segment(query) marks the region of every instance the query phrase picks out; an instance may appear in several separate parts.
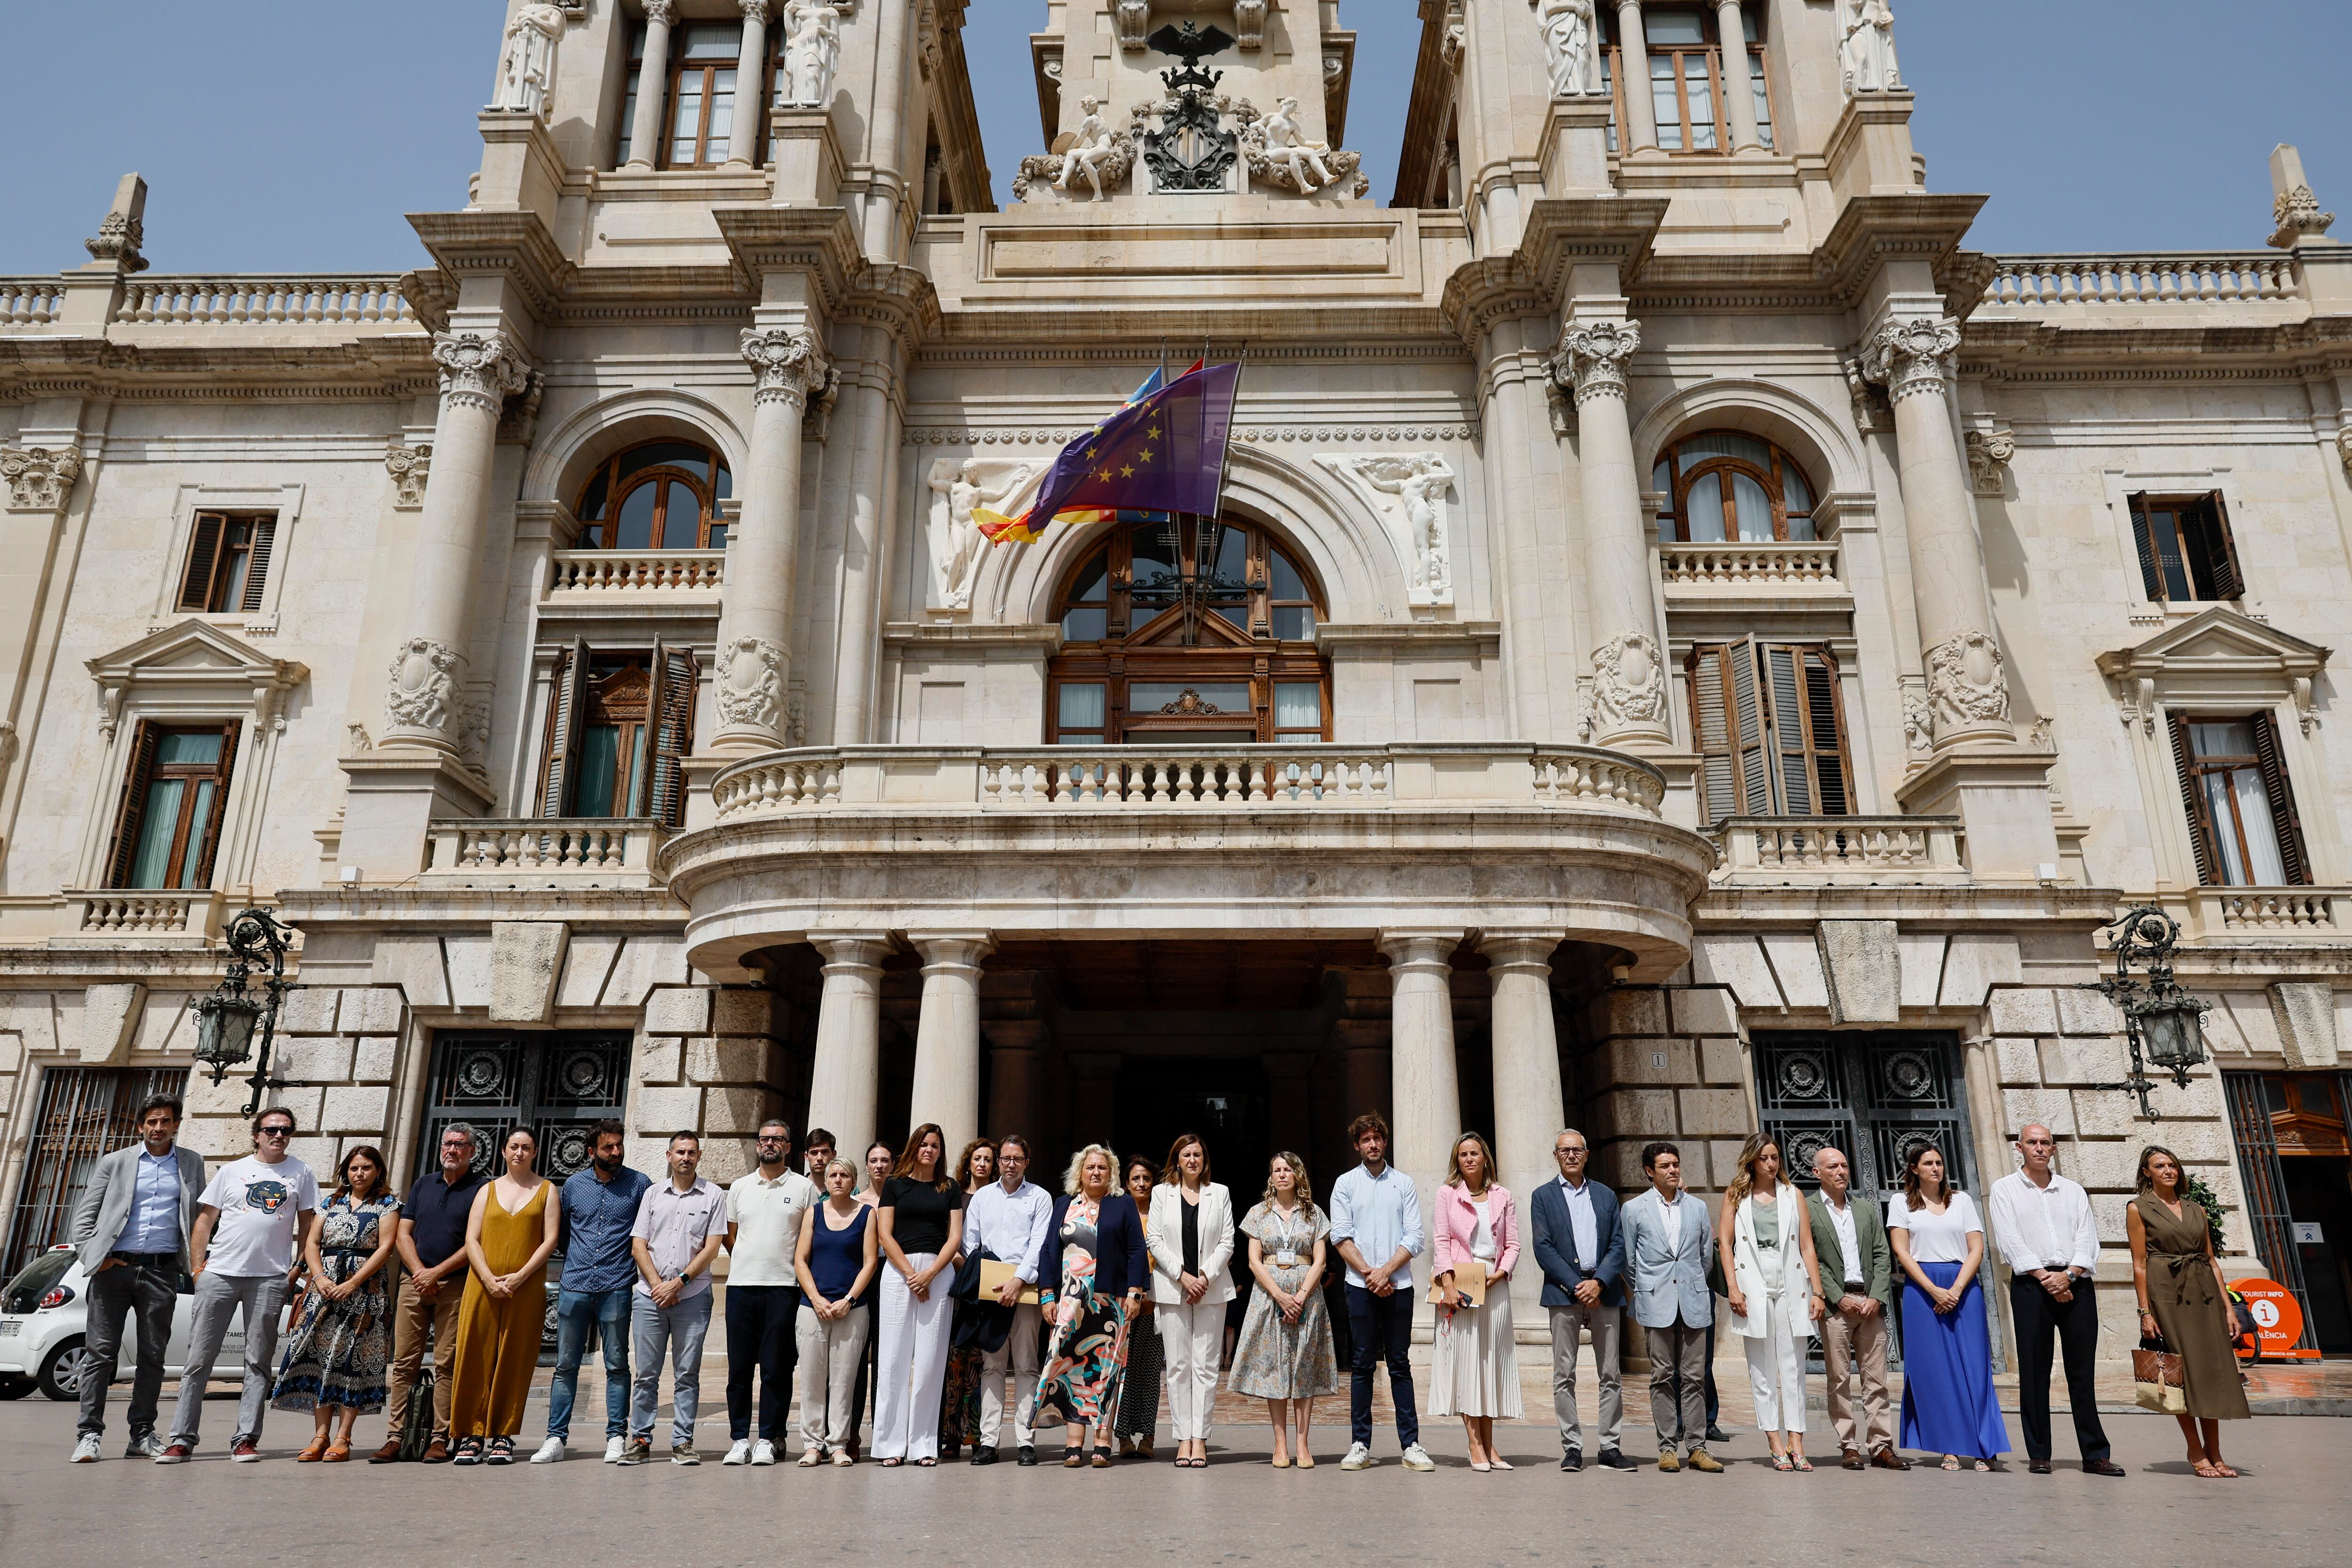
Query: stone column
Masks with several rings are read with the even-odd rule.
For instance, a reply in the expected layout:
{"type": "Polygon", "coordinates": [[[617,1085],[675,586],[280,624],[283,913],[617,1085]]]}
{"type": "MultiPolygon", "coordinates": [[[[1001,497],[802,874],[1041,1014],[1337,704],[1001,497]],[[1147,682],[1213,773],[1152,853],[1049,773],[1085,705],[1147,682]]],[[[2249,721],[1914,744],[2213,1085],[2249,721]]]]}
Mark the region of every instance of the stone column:
{"type": "Polygon", "coordinates": [[[766,117],[756,110],[766,99],[766,26],[771,0],[737,0],[744,20],[736,80],[736,110],[731,126],[727,163],[747,167],[753,163],[766,117]]]}
{"type": "Polygon", "coordinates": [[[835,1132],[838,1151],[856,1164],[875,1137],[878,1099],[881,962],[892,949],[887,934],[873,931],[813,936],[812,943],[824,959],[807,1121],[835,1132]]]}
{"type": "MultiPolygon", "coordinates": [[[[1392,987],[1391,1048],[1394,1111],[1391,1163],[1413,1180],[1421,1200],[1426,1236],[1433,1193],[1443,1184],[1452,1142],[1462,1130],[1450,985],[1450,958],[1464,935],[1460,931],[1393,931],[1381,932],[1379,948],[1390,959],[1392,987]]],[[[1427,1247],[1413,1270],[1417,1283],[1425,1288],[1430,1274],[1427,1247]]]]}
{"type": "Polygon", "coordinates": [[[890,519],[897,517],[897,489],[900,460],[898,399],[891,394],[900,363],[893,350],[887,358],[870,360],[845,377],[840,398],[851,418],[850,494],[843,537],[833,708],[833,743],[841,746],[870,742],[879,650],[880,600],[888,555],[890,519]]]}
{"type": "Polygon", "coordinates": [[[980,962],[994,944],[987,932],[950,933],[909,933],[908,939],[924,960],[921,999],[910,1100],[910,1126],[934,1121],[941,1127],[948,1158],[952,1159],[980,1131],[980,962]]]}
{"type": "Polygon", "coordinates": [[[782,744],[796,564],[803,418],[808,395],[825,379],[826,367],[815,337],[803,327],[744,329],[740,349],[756,374],[754,409],[741,512],[730,536],[714,685],[720,716],[712,748],[751,750],[782,744]]]}
{"type": "Polygon", "coordinates": [[[1989,592],[1961,454],[1946,398],[1948,361],[1960,344],[1959,326],[1947,317],[1884,320],[1865,341],[1862,367],[1868,378],[1885,384],[1893,409],[1914,595],[1937,751],[1969,741],[2014,741],[2005,673],[1991,627],[1989,592]]]}
{"type": "Polygon", "coordinates": [[[1762,150],[1753,99],[1752,72],[1742,17],[1741,0],[1717,0],[1722,77],[1732,153],[1762,150]]]}
{"type": "Polygon", "coordinates": [[[1628,118],[1628,150],[1655,149],[1658,145],[1653,102],[1650,95],[1648,55],[1641,0],[1617,0],[1622,83],[1628,118]]]}
{"type": "Polygon", "coordinates": [[[630,168],[650,170],[656,166],[667,83],[667,48],[670,28],[676,14],[676,0],[644,0],[647,28],[632,124],[630,168]]]}
{"type": "Polygon", "coordinates": [[[1589,605],[1594,638],[1588,739],[1595,745],[1637,744],[1662,748],[1669,742],[1664,657],[1654,626],[1651,556],[1643,514],[1627,407],[1626,369],[1640,342],[1638,321],[1581,305],[1572,310],[1554,366],[1557,377],[1575,392],[1589,605]]]}
{"type": "Polygon", "coordinates": [[[1516,1314],[1519,1321],[1540,1323],[1541,1270],[1528,1265],[1528,1206],[1535,1189],[1557,1172],[1550,1152],[1564,1114],[1561,1075],[1549,984],[1549,956],[1563,938],[1560,932],[1494,931],[1484,934],[1479,947],[1488,959],[1492,991],[1491,1039],[1498,1176],[1519,1204],[1524,1264],[1511,1281],[1516,1314]]]}
{"type": "Polygon", "coordinates": [[[874,177],[862,210],[862,244],[869,259],[886,262],[896,259],[897,215],[907,182],[901,166],[908,110],[906,88],[907,68],[912,49],[914,0],[878,0],[878,34],[875,87],[866,153],[874,177]]]}
{"type": "Polygon", "coordinates": [[[457,755],[457,730],[472,631],[473,595],[478,579],[497,431],[505,397],[524,389],[529,371],[519,346],[507,331],[496,329],[436,333],[433,353],[441,369],[442,394],[434,442],[435,469],[417,523],[406,637],[396,651],[390,672],[384,739],[457,755]]]}

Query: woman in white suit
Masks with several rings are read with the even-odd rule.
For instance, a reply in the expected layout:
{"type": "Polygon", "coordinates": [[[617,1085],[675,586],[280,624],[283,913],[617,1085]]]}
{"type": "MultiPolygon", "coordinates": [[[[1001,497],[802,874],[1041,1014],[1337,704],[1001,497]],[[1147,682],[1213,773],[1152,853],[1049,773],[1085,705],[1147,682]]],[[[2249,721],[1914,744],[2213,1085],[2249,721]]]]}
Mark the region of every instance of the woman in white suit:
{"type": "Polygon", "coordinates": [[[1153,1316],[1161,1338],[1178,1468],[1203,1468],[1206,1463],[1206,1440],[1218,1384],[1221,1342],[1226,1304],[1234,1294],[1228,1269],[1234,1245],[1234,1221],[1228,1190],[1210,1180],[1206,1147],[1198,1136],[1187,1133],[1176,1138],[1151,1198],[1147,1237],[1151,1266],[1153,1316]]]}
{"type": "Polygon", "coordinates": [[[1804,1347],[1823,1310],[1809,1210],[1801,1193],[1782,1179],[1782,1161],[1778,1142],[1759,1132],[1746,1139],[1718,1219],[1718,1247],[1735,1264],[1727,1279],[1731,1330],[1743,1340],[1759,1426],[1766,1433],[1777,1470],[1812,1470],[1802,1450],[1805,1426],[1804,1347]]]}

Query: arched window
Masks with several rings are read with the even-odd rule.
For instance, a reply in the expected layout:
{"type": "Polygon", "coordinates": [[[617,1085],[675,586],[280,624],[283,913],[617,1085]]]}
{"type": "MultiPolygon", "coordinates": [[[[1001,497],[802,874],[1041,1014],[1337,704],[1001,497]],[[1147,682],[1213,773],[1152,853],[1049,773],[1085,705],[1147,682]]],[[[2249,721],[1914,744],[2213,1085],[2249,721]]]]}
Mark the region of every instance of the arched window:
{"type": "Polygon", "coordinates": [[[665,438],[626,448],[603,463],[583,487],[574,512],[581,524],[574,547],[637,550],[721,549],[725,546],[727,527],[718,505],[731,496],[731,475],[718,450],[705,444],[665,438]]]}
{"type": "Polygon", "coordinates": [[[1237,743],[1329,738],[1328,673],[1311,639],[1321,603],[1293,553],[1264,529],[1238,520],[1121,510],[1115,530],[1073,571],[1057,607],[1066,646],[1051,665],[1047,740],[1059,744],[1237,743]]]}
{"type": "Polygon", "coordinates": [[[1670,498],[1659,521],[1663,536],[1689,542],[1813,541],[1814,491],[1795,461],[1779,448],[1751,435],[1717,430],[1691,437],[1674,445],[1655,466],[1653,488],[1670,498]]]}

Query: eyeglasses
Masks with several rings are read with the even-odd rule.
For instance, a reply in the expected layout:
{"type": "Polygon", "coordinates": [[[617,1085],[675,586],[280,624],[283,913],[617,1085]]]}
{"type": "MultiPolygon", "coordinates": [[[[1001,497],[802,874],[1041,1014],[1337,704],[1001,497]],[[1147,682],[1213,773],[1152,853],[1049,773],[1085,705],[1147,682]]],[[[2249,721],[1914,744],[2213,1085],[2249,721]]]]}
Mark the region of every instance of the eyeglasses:
{"type": "Polygon", "coordinates": [[[755,1142],[760,1144],[789,1144],[789,1139],[781,1136],[770,1135],[761,1135],[756,1138],[755,1142]]]}
{"type": "Polygon", "coordinates": [[[1567,1146],[1556,1148],[1555,1153],[1558,1158],[1584,1157],[1589,1152],[1584,1146],[1567,1146]]]}

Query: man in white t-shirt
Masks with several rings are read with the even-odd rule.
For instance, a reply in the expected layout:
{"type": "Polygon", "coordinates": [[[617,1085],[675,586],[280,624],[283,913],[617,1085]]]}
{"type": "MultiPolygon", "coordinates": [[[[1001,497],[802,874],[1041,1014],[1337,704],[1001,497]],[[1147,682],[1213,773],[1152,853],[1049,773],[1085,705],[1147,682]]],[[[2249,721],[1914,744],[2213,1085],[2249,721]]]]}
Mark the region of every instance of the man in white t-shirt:
{"type": "Polygon", "coordinates": [[[755,1145],[757,1166],[728,1187],[725,1205],[726,1241],[730,1259],[725,1310],[729,1353],[727,1394],[731,1442],[725,1464],[775,1464],[775,1444],[789,1404],[797,1357],[796,1321],[801,1298],[793,1262],[802,1226],[821,1196],[814,1183],[791,1167],[793,1135],[789,1122],[772,1118],[759,1125],[755,1145]],[[752,1431],[754,1371],[760,1381],[756,1440],[752,1431]]]}
{"type": "Polygon", "coordinates": [[[196,1282],[187,1352],[170,1441],[156,1463],[185,1462],[196,1447],[205,1391],[233,1312],[242,1314],[244,1376],[230,1458],[238,1462],[257,1461],[278,1336],[295,1258],[315,1223],[320,1194],[316,1178],[305,1163],[287,1153],[297,1127],[293,1114],[281,1107],[262,1110],[253,1124],[254,1152],[218,1170],[201,1195],[188,1247],[196,1282]]]}

